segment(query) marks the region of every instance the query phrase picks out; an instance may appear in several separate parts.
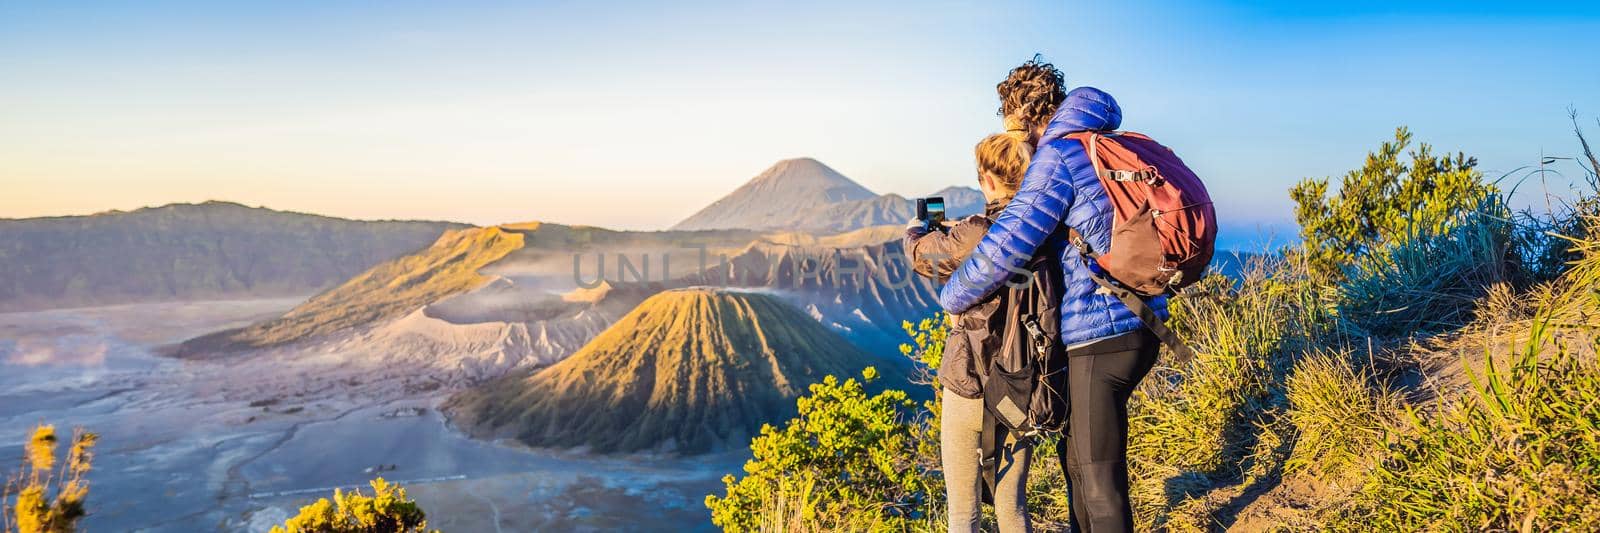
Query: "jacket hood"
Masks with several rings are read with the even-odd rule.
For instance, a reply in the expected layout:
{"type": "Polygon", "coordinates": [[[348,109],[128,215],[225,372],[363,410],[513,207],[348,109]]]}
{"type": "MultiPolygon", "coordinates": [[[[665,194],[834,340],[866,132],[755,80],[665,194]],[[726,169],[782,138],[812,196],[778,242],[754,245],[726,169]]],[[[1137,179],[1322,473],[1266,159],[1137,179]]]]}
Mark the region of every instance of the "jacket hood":
{"type": "Polygon", "coordinates": [[[1107,131],[1119,128],[1122,117],[1120,106],[1110,94],[1095,88],[1084,86],[1070,91],[1047,127],[1041,142],[1045,142],[1066,137],[1070,133],[1085,131],[1107,131]]]}

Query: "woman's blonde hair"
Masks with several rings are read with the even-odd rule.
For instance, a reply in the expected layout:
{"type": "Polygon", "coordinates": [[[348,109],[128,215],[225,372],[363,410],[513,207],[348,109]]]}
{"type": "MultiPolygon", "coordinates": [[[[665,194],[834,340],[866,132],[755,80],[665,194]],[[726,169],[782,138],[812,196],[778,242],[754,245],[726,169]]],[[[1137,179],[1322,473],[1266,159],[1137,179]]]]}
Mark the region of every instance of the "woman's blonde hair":
{"type": "Polygon", "coordinates": [[[988,175],[996,181],[995,186],[1003,192],[1015,193],[1018,189],[1030,163],[1034,147],[1029,141],[1027,132],[1014,130],[987,136],[976,145],[975,152],[979,172],[988,175]]]}

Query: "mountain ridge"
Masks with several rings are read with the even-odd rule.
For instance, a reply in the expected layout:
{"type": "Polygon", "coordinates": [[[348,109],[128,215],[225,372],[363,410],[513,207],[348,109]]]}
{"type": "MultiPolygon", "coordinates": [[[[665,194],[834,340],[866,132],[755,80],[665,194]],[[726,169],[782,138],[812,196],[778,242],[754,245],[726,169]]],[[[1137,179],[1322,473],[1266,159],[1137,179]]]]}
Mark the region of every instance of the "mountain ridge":
{"type": "Polygon", "coordinates": [[[430,221],[364,221],[246,206],[235,202],[210,201],[202,203],[176,203],[124,211],[113,210],[87,215],[0,219],[0,270],[8,274],[0,280],[0,311],[9,311],[181,300],[302,295],[329,287],[378,262],[421,248],[448,230],[471,227],[461,223],[430,221]]]}
{"type": "Polygon", "coordinates": [[[504,257],[524,244],[524,233],[493,226],[448,231],[422,251],[383,262],[331,289],[316,295],[277,318],[236,329],[221,331],[186,341],[178,347],[177,355],[190,356],[278,345],[324,335],[355,326],[398,318],[431,303],[480,287],[491,280],[478,269],[504,257]]]}
{"type": "Polygon", "coordinates": [[[277,209],[262,205],[252,206],[238,201],[214,199],[209,199],[196,202],[171,202],[158,205],[144,206],[127,210],[113,208],[86,214],[47,215],[28,217],[0,217],[0,223],[12,221],[35,221],[84,218],[107,217],[173,210],[196,209],[236,209],[266,212],[354,222],[414,222],[448,224],[465,227],[473,225],[464,222],[410,218],[374,218],[370,219],[345,217],[288,209],[277,209]]]}

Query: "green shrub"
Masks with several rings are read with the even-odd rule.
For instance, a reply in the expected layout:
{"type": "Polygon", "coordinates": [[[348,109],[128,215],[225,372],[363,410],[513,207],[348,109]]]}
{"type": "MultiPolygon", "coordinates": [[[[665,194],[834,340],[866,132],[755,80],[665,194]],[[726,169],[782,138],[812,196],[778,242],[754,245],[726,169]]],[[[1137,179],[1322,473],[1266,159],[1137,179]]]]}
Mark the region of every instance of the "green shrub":
{"type": "Polygon", "coordinates": [[[900,348],[903,356],[910,358],[913,362],[915,376],[911,381],[929,386],[932,390],[931,398],[923,403],[923,409],[911,427],[919,435],[916,451],[919,465],[924,471],[932,473],[938,478],[930,482],[938,489],[932,500],[936,511],[942,511],[944,494],[940,444],[941,440],[939,421],[942,415],[941,385],[937,382],[936,374],[942,363],[943,353],[950,330],[947,314],[939,313],[933,317],[921,320],[915,325],[903,321],[902,328],[912,340],[911,344],[902,344],[900,348]]]}
{"type": "Polygon", "coordinates": [[[1512,228],[1504,219],[1505,210],[1497,199],[1487,201],[1443,233],[1414,233],[1387,247],[1371,250],[1366,256],[1344,268],[1342,280],[1336,284],[1339,322],[1349,336],[1386,338],[1424,335],[1461,327],[1471,320],[1473,310],[1492,285],[1510,281],[1509,250],[1512,228]]]}
{"type": "Polygon", "coordinates": [[[324,498],[301,508],[296,516],[289,518],[284,525],[272,527],[272,533],[410,533],[427,531],[425,512],[406,496],[405,489],[380,477],[369,482],[375,494],[369,498],[358,491],[345,492],[335,489],[332,501],[324,498]]]}
{"type": "Polygon", "coordinates": [[[1291,189],[1305,252],[1315,275],[1337,279],[1344,265],[1353,264],[1368,254],[1405,241],[1417,234],[1441,235],[1446,233],[1486,200],[1496,195],[1496,187],[1484,183],[1475,159],[1459,153],[1452,157],[1437,157],[1425,142],[1409,153],[1410,162],[1401,161],[1401,156],[1412,144],[1412,134],[1404,127],[1397,129],[1394,141],[1384,143],[1377,151],[1369,153],[1363,166],[1345,175],[1331,197],[1328,178],[1303,180],[1291,189]]]}
{"type": "Polygon", "coordinates": [[[914,404],[903,391],[890,390],[868,397],[862,383],[876,379],[876,370],[869,367],[863,374],[863,381],[828,376],[823,382],[811,385],[809,394],[797,399],[798,415],[781,429],[766,425],[752,443],[753,458],[744,465],[745,477],[725,476],[726,495],[706,497],[714,524],[728,531],[868,531],[901,530],[925,523],[942,492],[941,477],[930,472],[918,452],[923,438],[920,421],[912,419],[914,404]]]}

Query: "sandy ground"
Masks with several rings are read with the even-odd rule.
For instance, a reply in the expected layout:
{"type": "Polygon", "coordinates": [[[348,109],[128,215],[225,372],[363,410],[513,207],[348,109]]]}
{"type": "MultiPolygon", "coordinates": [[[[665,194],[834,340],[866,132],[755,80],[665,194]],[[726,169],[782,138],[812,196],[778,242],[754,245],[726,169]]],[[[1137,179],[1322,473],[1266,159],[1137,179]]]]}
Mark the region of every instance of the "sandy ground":
{"type": "Polygon", "coordinates": [[[375,475],[402,482],[430,515],[432,525],[448,531],[688,531],[711,530],[703,496],[721,488],[720,476],[738,469],[744,454],[688,458],[600,457],[536,450],[469,439],[451,429],[433,407],[446,395],[425,366],[399,365],[323,351],[303,353],[287,350],[214,361],[177,361],[152,354],[157,347],[199,334],[281,313],[300,299],[138,305],[0,314],[0,465],[21,456],[21,443],[34,423],[52,423],[62,429],[81,426],[101,434],[89,502],[92,514],[83,523],[88,531],[261,531],[336,487],[362,486],[375,475]],[[394,464],[393,470],[370,474],[366,468],[394,464]]]}

